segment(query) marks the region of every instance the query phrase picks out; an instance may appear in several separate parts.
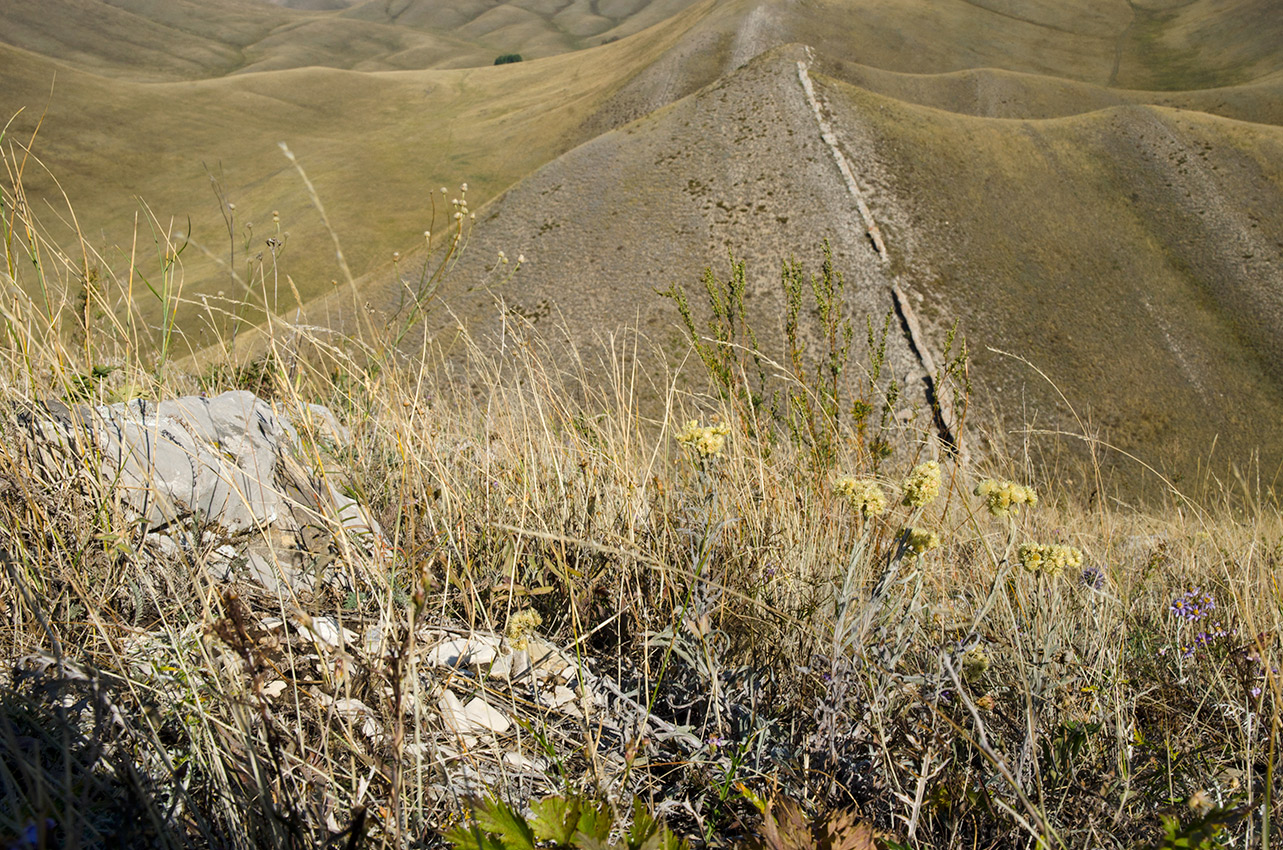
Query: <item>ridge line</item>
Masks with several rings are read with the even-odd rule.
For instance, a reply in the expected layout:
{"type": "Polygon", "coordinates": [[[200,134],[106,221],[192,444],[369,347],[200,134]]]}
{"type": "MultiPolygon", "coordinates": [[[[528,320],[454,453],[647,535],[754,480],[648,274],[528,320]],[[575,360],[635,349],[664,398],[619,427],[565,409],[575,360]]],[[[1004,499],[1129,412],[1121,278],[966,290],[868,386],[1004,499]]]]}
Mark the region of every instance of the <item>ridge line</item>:
{"type": "MultiPolygon", "coordinates": [[[[900,319],[900,324],[911,352],[924,370],[924,385],[934,424],[940,441],[954,453],[964,457],[952,404],[936,384],[937,375],[935,363],[916,316],[905,292],[898,282],[893,280],[890,287],[893,306],[900,319]]],[[[889,262],[885,241],[863,197],[849,163],[839,147],[837,138],[823,113],[805,61],[797,60],[799,80],[817,122],[821,138],[828,147],[843,177],[848,191],[855,201],[865,226],[867,235],[884,264],[889,262]]]]}
{"type": "Polygon", "coordinates": [[[867,234],[884,264],[889,260],[885,243],[879,228],[872,216],[855,179],[852,169],[837,145],[837,138],[827,120],[822,113],[820,104],[808,72],[807,65],[804,61],[798,59],[797,64],[799,80],[815,117],[822,139],[828,147],[844,179],[848,191],[854,199],[864,222],[867,234]]]}

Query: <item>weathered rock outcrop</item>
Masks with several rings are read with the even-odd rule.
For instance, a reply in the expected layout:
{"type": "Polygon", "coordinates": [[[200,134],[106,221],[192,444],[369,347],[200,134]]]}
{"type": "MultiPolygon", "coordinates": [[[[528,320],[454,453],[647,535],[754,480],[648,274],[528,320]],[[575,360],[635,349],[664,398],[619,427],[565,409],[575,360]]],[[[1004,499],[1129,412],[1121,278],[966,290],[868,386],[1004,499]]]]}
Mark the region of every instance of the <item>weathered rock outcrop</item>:
{"type": "Polygon", "coordinates": [[[380,528],[365,508],[343,492],[342,474],[325,468],[326,449],[351,438],[329,409],[311,404],[296,413],[307,439],[285,415],[247,391],[230,391],[214,397],[191,396],[157,402],[141,399],[113,405],[67,405],[55,400],[29,406],[18,415],[26,437],[26,456],[36,480],[75,474],[83,478],[98,497],[120,505],[140,527],[144,541],[173,557],[201,550],[208,553],[203,560],[224,579],[243,568],[246,577],[272,590],[297,589],[336,578],[327,568],[339,548],[357,544],[376,556],[387,549],[380,528]]]}

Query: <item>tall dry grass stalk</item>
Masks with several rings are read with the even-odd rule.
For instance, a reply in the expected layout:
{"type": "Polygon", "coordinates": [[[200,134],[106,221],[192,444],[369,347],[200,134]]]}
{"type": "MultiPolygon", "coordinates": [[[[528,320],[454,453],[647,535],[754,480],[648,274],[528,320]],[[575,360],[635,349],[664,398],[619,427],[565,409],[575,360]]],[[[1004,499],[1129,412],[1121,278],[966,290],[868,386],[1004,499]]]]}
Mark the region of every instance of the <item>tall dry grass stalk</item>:
{"type": "MultiPolygon", "coordinates": [[[[859,423],[836,425],[820,406],[806,417],[806,434],[828,426],[822,454],[771,434],[752,406],[680,373],[639,333],[623,330],[588,349],[564,346],[511,319],[494,340],[463,335],[464,354],[446,363],[431,349],[397,351],[399,327],[344,336],[270,314],[258,343],[184,350],[180,309],[203,310],[215,327],[242,314],[244,303],[193,296],[182,289],[181,238],[151,215],[119,268],[81,239],[74,255],[57,247],[22,194],[22,173],[40,165],[18,141],[4,137],[1,383],[7,403],[0,478],[0,649],[8,665],[0,692],[0,839],[4,846],[419,847],[466,814],[467,776],[491,776],[492,792],[518,799],[559,791],[601,796],[623,817],[638,796],[683,833],[715,845],[751,835],[760,821],[754,801],[782,794],[813,812],[846,805],[877,826],[884,846],[1116,847],[1220,832],[1232,846],[1267,846],[1279,810],[1277,788],[1281,527],[1274,502],[1175,498],[1143,507],[1083,501],[1051,484],[1026,450],[959,463],[940,450],[930,429],[890,426],[873,455],[859,423]],[[249,385],[301,425],[304,458],[375,511],[392,551],[369,551],[334,524],[334,552],[351,587],[275,596],[247,583],[229,588],[209,577],[209,546],[172,558],[153,548],[88,449],[36,462],[17,415],[42,401],[95,404],[249,385]],[[539,613],[540,632],[609,680],[614,696],[656,719],[622,736],[488,691],[488,698],[521,720],[497,750],[445,748],[437,701],[442,675],[424,663],[422,627],[501,633],[524,610],[539,613]],[[1034,489],[1038,503],[995,517],[975,488],[989,478],[1034,489]],[[307,425],[307,402],[327,404],[352,430],[350,441],[329,447],[307,425]],[[911,467],[939,459],[939,495],[903,499],[911,467]],[[314,638],[324,617],[360,638],[337,649],[314,638]],[[540,756],[543,772],[516,770],[494,754],[505,750],[540,756]],[[835,484],[846,476],[882,490],[886,508],[873,511],[865,485],[835,484]]],[[[806,395],[801,366],[790,371],[797,396],[806,395]]]]}

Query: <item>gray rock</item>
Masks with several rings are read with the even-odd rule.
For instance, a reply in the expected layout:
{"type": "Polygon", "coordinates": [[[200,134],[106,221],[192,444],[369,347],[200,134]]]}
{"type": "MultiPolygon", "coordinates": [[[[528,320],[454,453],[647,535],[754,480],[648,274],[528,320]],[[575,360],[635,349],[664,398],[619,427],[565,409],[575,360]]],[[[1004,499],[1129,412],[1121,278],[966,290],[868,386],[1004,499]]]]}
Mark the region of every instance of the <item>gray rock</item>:
{"type": "Polygon", "coordinates": [[[249,578],[266,589],[281,596],[287,592],[297,592],[308,588],[300,571],[281,564],[271,556],[251,549],[246,554],[245,569],[249,578]]]}
{"type": "Polygon", "coordinates": [[[155,404],[142,399],[90,409],[87,425],[103,461],[104,473],[112,476],[116,486],[150,524],[161,525],[192,515],[235,533],[267,527],[288,512],[283,496],[275,486],[277,459],[287,439],[293,444],[298,439],[292,428],[275,415],[268,404],[243,390],[208,398],[187,397],[155,404]]]}
{"type": "MultiPolygon", "coordinates": [[[[317,474],[301,449],[299,431],[267,402],[246,391],[234,391],[211,397],[184,397],[157,403],[140,399],[121,404],[71,407],[55,400],[29,409],[18,418],[25,427],[34,466],[47,476],[97,471],[101,491],[114,491],[148,528],[147,540],[166,556],[187,555],[215,529],[219,540],[243,539],[258,542],[239,559],[239,573],[273,591],[298,590],[304,585],[302,569],[327,561],[326,552],[334,534],[343,531],[377,553],[388,549],[377,523],[362,506],[344,492],[332,473],[317,474]]],[[[352,438],[329,409],[310,404],[301,411],[307,433],[335,446],[352,438]]],[[[227,564],[226,552],[218,560],[227,564]]]]}

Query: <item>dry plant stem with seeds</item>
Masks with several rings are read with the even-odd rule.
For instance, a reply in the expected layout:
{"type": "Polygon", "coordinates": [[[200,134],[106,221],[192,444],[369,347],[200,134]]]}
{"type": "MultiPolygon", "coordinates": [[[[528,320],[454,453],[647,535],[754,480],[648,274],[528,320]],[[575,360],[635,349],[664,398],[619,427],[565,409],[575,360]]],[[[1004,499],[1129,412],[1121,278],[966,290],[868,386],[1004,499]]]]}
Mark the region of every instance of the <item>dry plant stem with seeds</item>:
{"type": "MultiPolygon", "coordinates": [[[[55,250],[13,178],[1,191],[0,382],[10,406],[0,418],[0,599],[5,607],[0,722],[0,845],[111,847],[417,847],[448,839],[463,847],[748,845],[766,847],[1004,847],[1265,846],[1278,820],[1280,569],[1283,535],[1276,503],[1225,491],[1131,506],[1061,490],[1032,434],[1008,454],[957,460],[931,429],[894,415],[904,401],[872,319],[842,315],[838,274],[826,255],[808,290],[801,264],[784,269],[796,337],[822,340],[819,351],[757,352],[738,281],[704,280],[715,333],[688,319],[697,367],[676,375],[643,335],[623,329],[593,351],[570,348],[510,315],[500,344],[462,336],[462,363],[445,364],[431,345],[398,351],[441,279],[428,268],[396,319],[340,336],[271,314],[258,339],[188,353],[174,316],[192,301],[182,288],[181,245],[163,226],[141,228],[132,261],[55,250]],[[298,427],[293,460],[376,518],[382,539],[330,517],[318,522],[303,579],[270,589],[238,563],[256,530],[232,534],[191,513],[175,521],[192,545],[162,548],[87,442],[43,452],[21,414],[48,406],[165,399],[249,386],[298,427]],[[323,435],[308,404],[324,405],[347,431],[339,440],[323,435]]],[[[233,329],[245,303],[200,304],[233,329]]],[[[21,149],[5,144],[6,175],[19,174],[21,149]]],[[[964,393],[964,363],[938,383],[964,393]]],[[[461,199],[446,227],[464,228],[461,199]]]]}

